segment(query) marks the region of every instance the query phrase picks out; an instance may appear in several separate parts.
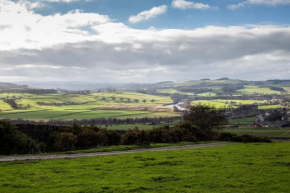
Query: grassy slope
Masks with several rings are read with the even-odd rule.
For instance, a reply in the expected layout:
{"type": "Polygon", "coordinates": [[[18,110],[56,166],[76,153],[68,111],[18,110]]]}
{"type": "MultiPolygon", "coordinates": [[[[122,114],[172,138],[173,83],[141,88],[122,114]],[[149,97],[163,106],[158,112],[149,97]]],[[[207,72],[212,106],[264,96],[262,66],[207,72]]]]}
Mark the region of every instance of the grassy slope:
{"type": "Polygon", "coordinates": [[[268,88],[260,88],[257,86],[245,86],[245,89],[242,89],[238,90],[239,92],[249,94],[257,93],[272,94],[278,94],[282,93],[279,91],[275,91],[268,88]]]}
{"type": "Polygon", "coordinates": [[[13,108],[7,103],[6,103],[2,100],[0,100],[0,109],[1,111],[12,110],[13,108]]]}
{"type": "Polygon", "coordinates": [[[0,192],[52,192],[134,192],[220,192],[224,193],[229,192],[288,192],[290,188],[290,181],[289,177],[290,167],[290,156],[289,143],[273,143],[269,144],[239,144],[220,147],[214,147],[199,149],[158,152],[148,152],[101,157],[83,158],[68,160],[50,160],[44,161],[22,162],[0,163],[0,173],[1,177],[0,184],[0,192]]]}

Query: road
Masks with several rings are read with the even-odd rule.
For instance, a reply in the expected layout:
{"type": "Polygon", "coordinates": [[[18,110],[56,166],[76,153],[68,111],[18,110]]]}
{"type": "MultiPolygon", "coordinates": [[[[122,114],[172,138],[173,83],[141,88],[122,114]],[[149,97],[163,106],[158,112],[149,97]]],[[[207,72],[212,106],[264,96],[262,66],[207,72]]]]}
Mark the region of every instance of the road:
{"type": "Polygon", "coordinates": [[[70,159],[88,157],[106,156],[124,154],[155,151],[169,151],[178,150],[191,149],[208,147],[212,147],[228,145],[232,144],[234,143],[228,142],[221,142],[219,143],[198,144],[194,145],[179,146],[163,147],[156,148],[138,149],[134,150],[114,151],[107,152],[87,153],[67,154],[44,155],[26,156],[16,156],[0,157],[0,162],[25,161],[34,160],[42,160],[63,159],[70,159]]]}

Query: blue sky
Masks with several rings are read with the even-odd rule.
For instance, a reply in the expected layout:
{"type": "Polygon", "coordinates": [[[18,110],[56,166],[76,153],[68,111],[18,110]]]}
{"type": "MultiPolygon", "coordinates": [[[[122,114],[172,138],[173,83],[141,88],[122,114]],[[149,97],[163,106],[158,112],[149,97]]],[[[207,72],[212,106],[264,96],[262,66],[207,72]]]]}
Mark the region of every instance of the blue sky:
{"type": "Polygon", "coordinates": [[[223,26],[234,25],[257,24],[289,24],[290,12],[290,5],[277,5],[273,6],[265,5],[250,5],[246,7],[235,10],[234,11],[227,8],[228,5],[241,3],[245,1],[233,0],[212,0],[190,1],[191,2],[197,2],[210,5],[217,8],[217,10],[203,10],[191,9],[183,10],[172,8],[172,0],[95,0],[87,2],[83,1],[78,1],[70,3],[47,3],[51,6],[35,10],[36,12],[44,15],[48,15],[56,13],[66,13],[72,10],[79,9],[85,12],[92,12],[110,16],[110,18],[114,19],[118,22],[122,22],[135,28],[144,29],[153,26],[157,28],[174,28],[189,29],[206,26],[207,25],[219,25],[223,26]],[[164,14],[150,20],[136,24],[130,24],[128,21],[129,16],[137,14],[145,10],[149,10],[153,7],[161,6],[162,5],[168,6],[168,11],[164,14]]]}
{"type": "Polygon", "coordinates": [[[19,0],[0,0],[0,81],[76,81],[105,82],[137,82],[182,81],[206,78],[215,78],[226,77],[240,79],[258,80],[277,79],[290,79],[290,27],[289,23],[290,13],[290,0],[176,0],[19,0]]]}

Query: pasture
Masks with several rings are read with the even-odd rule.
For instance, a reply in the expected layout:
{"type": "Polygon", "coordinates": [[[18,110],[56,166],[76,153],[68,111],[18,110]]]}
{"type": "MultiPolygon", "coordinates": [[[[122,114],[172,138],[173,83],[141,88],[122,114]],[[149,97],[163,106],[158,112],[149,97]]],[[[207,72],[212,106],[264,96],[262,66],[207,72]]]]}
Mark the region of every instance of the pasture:
{"type": "MultiPolygon", "coordinates": [[[[12,93],[1,93],[0,96],[4,98],[17,98],[16,103],[23,108],[21,109],[14,109],[2,100],[0,100],[0,118],[20,119],[39,120],[60,119],[72,120],[73,119],[83,119],[106,118],[112,117],[115,118],[131,118],[154,117],[168,117],[181,116],[181,114],[173,112],[171,109],[164,107],[164,105],[173,103],[172,99],[168,96],[159,96],[134,92],[99,92],[87,95],[71,94],[66,95],[62,93],[41,95],[12,93]]],[[[213,106],[220,108],[230,107],[230,105],[235,108],[239,105],[244,104],[253,104],[255,103],[264,104],[266,101],[246,100],[224,100],[218,99],[216,100],[200,100],[194,101],[190,104],[197,104],[199,103],[213,106]]],[[[264,105],[258,107],[261,109],[279,108],[281,106],[275,105],[264,105]]],[[[169,89],[160,89],[164,92],[172,93],[178,91],[173,88],[169,89]]],[[[198,95],[208,96],[215,93],[202,93],[198,95]]]]}
{"type": "Polygon", "coordinates": [[[191,102],[192,106],[194,104],[199,104],[213,106],[217,108],[226,108],[230,106],[222,102],[220,102],[213,100],[195,100],[197,101],[193,101],[191,102]]]}
{"type": "Polygon", "coordinates": [[[81,95],[73,94],[65,95],[61,93],[56,94],[38,95],[7,93],[2,93],[2,97],[22,97],[16,101],[18,105],[25,106],[29,105],[30,109],[14,109],[9,105],[1,100],[0,101],[0,118],[20,119],[38,120],[61,119],[65,119],[69,120],[74,119],[83,119],[106,118],[112,117],[113,118],[138,118],[142,117],[179,116],[181,115],[173,112],[169,109],[164,112],[162,110],[158,111],[138,110],[135,107],[143,106],[154,107],[162,106],[173,102],[170,97],[162,96],[157,96],[139,93],[129,92],[104,92],[100,93],[93,93],[89,95],[81,95]],[[110,107],[110,108],[103,110],[104,107],[110,107]],[[126,107],[126,109],[122,109],[122,107],[126,107]]]}
{"type": "Polygon", "coordinates": [[[19,192],[23,193],[44,192],[52,193],[57,192],[150,192],[219,192],[224,193],[237,192],[288,192],[290,188],[289,172],[290,156],[289,143],[271,143],[267,144],[259,143],[254,143],[250,144],[235,144],[226,146],[210,147],[199,149],[182,150],[158,152],[147,152],[98,157],[39,161],[19,162],[0,163],[0,192],[19,192]]]}
{"type": "Polygon", "coordinates": [[[249,117],[247,118],[234,119],[230,119],[229,122],[229,124],[248,124],[253,123],[256,119],[256,117],[249,117]]]}

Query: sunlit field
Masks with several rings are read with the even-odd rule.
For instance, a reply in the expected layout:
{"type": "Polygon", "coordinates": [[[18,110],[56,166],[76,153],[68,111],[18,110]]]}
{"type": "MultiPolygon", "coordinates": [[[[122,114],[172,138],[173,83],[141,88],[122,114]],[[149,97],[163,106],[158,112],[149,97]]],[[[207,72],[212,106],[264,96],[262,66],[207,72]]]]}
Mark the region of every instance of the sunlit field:
{"type": "Polygon", "coordinates": [[[113,118],[125,118],[129,117],[133,118],[135,117],[139,118],[141,117],[180,116],[180,114],[172,112],[169,108],[166,112],[158,111],[151,111],[150,109],[146,110],[146,107],[153,107],[158,106],[162,107],[164,105],[173,103],[170,97],[157,96],[131,92],[104,92],[100,93],[93,93],[89,95],[81,95],[73,94],[65,95],[61,93],[56,94],[38,95],[6,93],[1,94],[4,97],[22,97],[16,101],[18,105],[22,105],[23,107],[30,105],[30,109],[14,109],[8,104],[0,100],[0,118],[21,119],[45,120],[52,119],[65,119],[69,120],[74,119],[83,119],[106,118],[112,117],[113,118]],[[138,110],[135,108],[140,106],[144,107],[145,110],[138,110]],[[106,107],[106,109],[101,109],[106,107]]]}

